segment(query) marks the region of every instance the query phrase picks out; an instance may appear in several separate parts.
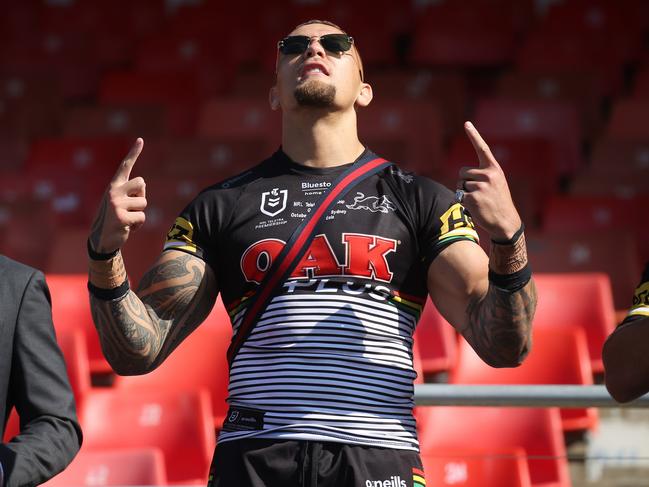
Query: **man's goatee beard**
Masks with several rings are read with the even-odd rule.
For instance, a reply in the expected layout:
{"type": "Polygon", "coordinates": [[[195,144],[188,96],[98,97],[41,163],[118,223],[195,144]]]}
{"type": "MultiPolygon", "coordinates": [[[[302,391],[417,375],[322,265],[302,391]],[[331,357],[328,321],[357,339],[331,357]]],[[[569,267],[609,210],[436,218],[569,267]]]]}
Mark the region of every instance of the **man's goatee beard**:
{"type": "Polygon", "coordinates": [[[307,107],[326,108],[333,106],[336,92],[335,86],[327,84],[314,80],[310,80],[297,86],[295,90],[294,95],[298,105],[307,107]]]}

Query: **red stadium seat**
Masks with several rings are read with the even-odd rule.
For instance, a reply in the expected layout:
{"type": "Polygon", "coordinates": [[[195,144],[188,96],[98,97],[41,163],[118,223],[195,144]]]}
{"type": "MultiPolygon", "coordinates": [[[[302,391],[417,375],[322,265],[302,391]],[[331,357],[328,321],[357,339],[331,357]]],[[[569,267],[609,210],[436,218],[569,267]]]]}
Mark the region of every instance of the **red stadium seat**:
{"type": "Polygon", "coordinates": [[[136,106],[160,105],[166,108],[167,116],[167,127],[170,132],[176,135],[181,134],[186,135],[194,133],[200,98],[200,84],[197,76],[187,73],[168,72],[162,73],[121,72],[105,76],[101,83],[99,97],[100,102],[106,105],[115,104],[132,104],[136,106]]]}
{"type": "MultiPolygon", "coordinates": [[[[465,340],[460,341],[457,364],[451,371],[448,383],[459,384],[566,384],[593,385],[593,377],[585,330],[566,323],[557,324],[551,328],[539,326],[535,323],[533,331],[533,345],[530,353],[521,366],[514,368],[493,368],[484,363],[465,340]]],[[[598,423],[597,409],[592,408],[586,409],[561,409],[563,431],[595,430],[598,423]]],[[[540,293],[539,301],[543,301],[545,296],[540,293]]]]}
{"type": "Polygon", "coordinates": [[[245,141],[263,147],[266,153],[271,153],[279,147],[281,139],[280,132],[279,114],[271,110],[267,101],[261,101],[257,98],[215,98],[205,103],[201,109],[197,130],[199,136],[245,141]]]}
{"type": "Polygon", "coordinates": [[[220,428],[228,408],[226,403],[228,380],[228,367],[226,359],[226,352],[231,340],[232,330],[229,317],[219,298],[209,317],[173,352],[159,368],[145,375],[139,376],[119,376],[115,378],[114,386],[125,393],[145,390],[169,392],[176,395],[182,391],[204,388],[210,391],[213,410],[212,415],[215,427],[220,428]]]}
{"type": "Polygon", "coordinates": [[[159,449],[155,448],[121,449],[108,449],[94,452],[83,447],[75,458],[65,470],[41,485],[46,487],[95,486],[158,485],[168,485],[163,452],[159,449]]]}
{"type": "MultiPolygon", "coordinates": [[[[649,196],[638,195],[632,198],[625,198],[606,196],[555,196],[548,201],[543,216],[543,231],[548,232],[563,232],[582,233],[595,232],[611,234],[629,232],[633,234],[637,249],[637,254],[641,262],[649,258],[649,226],[641,224],[645,221],[645,209],[649,203],[649,196]]],[[[615,260],[623,260],[626,256],[618,255],[615,260]]],[[[616,304],[619,303],[616,290],[616,304]]]]}
{"type": "MultiPolygon", "coordinates": [[[[588,273],[597,272],[606,274],[612,288],[614,308],[618,310],[628,309],[633,290],[637,283],[634,277],[640,268],[635,241],[632,235],[624,230],[615,232],[551,232],[535,233],[531,232],[527,234],[527,246],[529,259],[535,273],[588,273]]],[[[597,370],[601,370],[601,366],[593,366],[597,370]]]]}
{"type": "Polygon", "coordinates": [[[417,420],[421,453],[424,456],[441,450],[451,452],[471,448],[479,449],[488,454],[496,455],[506,449],[523,448],[526,453],[532,487],[567,487],[571,485],[559,410],[555,408],[538,409],[491,407],[462,407],[419,407],[417,413],[417,420]]]}
{"type": "Polygon", "coordinates": [[[491,66],[504,64],[512,59],[515,51],[517,29],[521,27],[518,23],[522,20],[521,15],[523,9],[530,9],[532,2],[500,2],[499,7],[494,7],[492,2],[474,2],[470,10],[457,3],[446,2],[430,6],[418,14],[413,41],[410,61],[417,65],[458,66],[491,66]]]}
{"type": "Polygon", "coordinates": [[[536,272],[535,281],[539,298],[534,321],[534,329],[549,329],[555,331],[570,328],[582,329],[586,335],[590,359],[593,372],[598,373],[604,372],[601,356],[601,349],[605,340],[615,327],[615,312],[612,300],[610,282],[606,275],[593,273],[571,274],[545,274],[536,272]]]}
{"type": "Polygon", "coordinates": [[[57,333],[57,341],[63,354],[70,384],[74,395],[77,408],[78,409],[82,406],[87,396],[91,391],[91,379],[87,348],[85,333],[80,329],[75,329],[57,333]]]}
{"type": "Polygon", "coordinates": [[[649,128],[646,123],[646,114],[649,109],[649,99],[640,99],[630,98],[628,99],[621,99],[614,103],[613,110],[606,133],[607,137],[622,140],[645,140],[649,138],[649,128]]]}
{"type": "Polygon", "coordinates": [[[443,449],[437,450],[432,449],[421,455],[427,487],[531,487],[530,475],[524,448],[512,448],[497,452],[491,451],[487,452],[469,447],[460,450],[450,451],[443,449]]]}
{"type": "Polygon", "coordinates": [[[9,442],[12,438],[20,432],[19,416],[13,407],[9,415],[2,440],[3,443],[9,442]]]}
{"type": "Polygon", "coordinates": [[[52,315],[56,332],[61,335],[78,330],[82,331],[85,337],[90,369],[90,373],[104,373],[112,371],[103,354],[96,329],[92,320],[87,289],[87,273],[82,274],[47,274],[46,278],[52,297],[52,315]]]}
{"type": "Polygon", "coordinates": [[[449,371],[455,365],[457,343],[455,330],[441,315],[430,299],[428,298],[414,334],[420,353],[423,373],[427,376],[449,371]]]}
{"type": "Polygon", "coordinates": [[[430,175],[438,171],[441,163],[442,135],[441,117],[439,112],[439,108],[433,101],[395,100],[375,100],[369,106],[358,111],[359,129],[360,138],[367,146],[378,154],[399,164],[404,168],[416,171],[421,174],[430,175]]]}
{"type": "Polygon", "coordinates": [[[132,140],[138,137],[159,137],[168,133],[170,124],[169,120],[170,114],[165,106],[158,104],[135,105],[119,104],[83,106],[67,108],[63,116],[63,133],[67,136],[98,137],[109,135],[114,136],[125,136],[132,140]]]}
{"type": "Polygon", "coordinates": [[[159,448],[164,454],[168,481],[173,484],[205,484],[211,459],[215,445],[215,435],[212,423],[211,407],[209,394],[206,390],[172,394],[165,391],[110,390],[105,392],[101,391],[89,395],[79,414],[81,424],[84,434],[84,447],[89,451],[126,448],[159,448]]]}
{"type": "Polygon", "coordinates": [[[454,134],[461,131],[464,122],[468,95],[467,81],[465,77],[458,73],[441,73],[428,69],[407,70],[401,69],[383,70],[370,74],[371,78],[368,80],[372,86],[375,101],[390,99],[431,100],[438,106],[443,123],[444,135],[454,134]]]}
{"type": "Polygon", "coordinates": [[[552,158],[555,162],[557,170],[562,174],[571,174],[581,166],[580,144],[582,136],[577,111],[574,105],[565,102],[544,100],[521,100],[505,98],[485,98],[477,101],[474,119],[477,128],[488,143],[491,137],[533,137],[547,139],[552,145],[552,158]]]}
{"type": "Polygon", "coordinates": [[[606,171],[638,174],[640,180],[646,180],[646,176],[642,176],[642,173],[646,175],[649,170],[649,141],[645,140],[621,140],[606,138],[601,138],[594,146],[590,162],[590,166],[594,169],[606,171]]]}
{"type": "MultiPolygon", "coordinates": [[[[540,220],[544,203],[553,194],[558,190],[559,178],[557,168],[553,163],[552,154],[552,145],[547,139],[531,137],[514,138],[500,136],[496,136],[485,139],[506,175],[512,197],[522,218],[531,227],[540,220]]],[[[462,166],[478,166],[478,160],[475,150],[466,134],[456,136],[452,140],[444,167],[445,176],[444,181],[451,188],[456,187],[459,171],[462,166]]]]}
{"type": "Polygon", "coordinates": [[[604,95],[601,78],[592,73],[576,72],[546,72],[536,73],[520,72],[515,70],[504,75],[498,80],[497,94],[501,97],[520,99],[552,100],[572,103],[578,110],[582,127],[587,138],[598,133],[603,123],[601,109],[602,99],[604,95]]]}
{"type": "Polygon", "coordinates": [[[237,174],[267,158],[271,154],[260,147],[243,141],[225,138],[178,138],[152,139],[145,142],[145,148],[137,162],[137,167],[145,178],[150,175],[155,177],[166,176],[170,178],[194,178],[202,180],[202,188],[237,174]]]}

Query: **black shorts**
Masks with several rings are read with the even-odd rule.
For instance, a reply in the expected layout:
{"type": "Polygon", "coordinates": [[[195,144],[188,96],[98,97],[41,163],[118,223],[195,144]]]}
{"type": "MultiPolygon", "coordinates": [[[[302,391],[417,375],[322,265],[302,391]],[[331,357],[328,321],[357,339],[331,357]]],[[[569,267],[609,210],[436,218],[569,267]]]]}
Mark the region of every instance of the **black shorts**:
{"type": "Polygon", "coordinates": [[[354,445],[332,442],[254,439],[228,441],[217,446],[210,471],[209,487],[393,487],[425,487],[422,464],[418,453],[413,451],[354,445]]]}

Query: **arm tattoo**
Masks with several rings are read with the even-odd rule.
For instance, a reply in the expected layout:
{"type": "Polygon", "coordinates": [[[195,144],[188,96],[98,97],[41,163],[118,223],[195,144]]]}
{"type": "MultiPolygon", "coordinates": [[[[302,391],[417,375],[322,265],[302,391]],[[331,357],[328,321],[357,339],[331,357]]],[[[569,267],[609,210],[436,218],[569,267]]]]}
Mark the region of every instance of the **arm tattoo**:
{"type": "Polygon", "coordinates": [[[106,195],[104,195],[101,201],[101,204],[96,218],[92,225],[89,239],[92,247],[92,248],[97,251],[101,235],[101,231],[103,227],[107,211],[107,207],[108,203],[106,195]]]}
{"type": "Polygon", "coordinates": [[[468,325],[462,332],[466,338],[485,362],[494,367],[512,367],[520,364],[531,348],[531,327],[537,300],[536,288],[533,280],[531,279],[524,287],[513,293],[496,287],[490,284],[488,292],[484,298],[472,300],[469,304],[467,311],[469,318],[468,325]]]}
{"type": "Polygon", "coordinates": [[[496,273],[505,275],[514,273],[520,270],[527,265],[528,261],[525,236],[523,233],[513,245],[504,245],[492,243],[490,250],[490,255],[489,266],[496,273]]]}
{"type": "MultiPolygon", "coordinates": [[[[509,367],[519,365],[531,348],[531,328],[537,301],[536,287],[532,278],[528,283],[516,292],[510,292],[490,284],[486,296],[470,300],[467,311],[469,318],[466,329],[461,331],[485,362],[496,367],[509,367]]],[[[528,263],[525,238],[522,234],[517,242],[512,245],[492,244],[489,264],[492,270],[499,274],[511,274],[520,270],[528,263]]]]}
{"type": "Polygon", "coordinates": [[[94,320],[99,333],[104,353],[116,372],[126,375],[144,373],[158,366],[209,313],[216,297],[216,284],[211,276],[206,276],[207,270],[204,263],[195,257],[184,253],[169,259],[164,259],[144,276],[136,293],[131,291],[122,299],[114,301],[102,301],[90,296],[94,320]]]}

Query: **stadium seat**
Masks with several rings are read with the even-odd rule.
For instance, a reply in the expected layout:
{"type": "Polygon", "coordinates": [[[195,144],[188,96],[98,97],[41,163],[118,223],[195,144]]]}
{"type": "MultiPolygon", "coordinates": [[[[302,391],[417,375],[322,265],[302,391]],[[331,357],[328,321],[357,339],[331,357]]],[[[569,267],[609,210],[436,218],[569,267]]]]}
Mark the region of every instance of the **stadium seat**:
{"type": "Polygon", "coordinates": [[[93,487],[99,486],[154,485],[158,486],[168,485],[163,452],[157,448],[119,449],[109,449],[97,451],[92,451],[82,447],[79,453],[65,470],[41,485],[48,487],[80,487],[84,486],[93,487]]]}
{"type": "Polygon", "coordinates": [[[430,299],[428,298],[416,329],[414,336],[420,352],[423,373],[428,376],[449,371],[455,365],[457,343],[455,330],[441,315],[430,299]]]}
{"type": "Polygon", "coordinates": [[[87,273],[81,274],[47,274],[46,279],[52,298],[52,315],[56,332],[60,335],[78,330],[82,331],[85,337],[90,369],[90,373],[106,373],[112,371],[103,354],[96,329],[92,320],[87,289],[87,273]]]}
{"type": "MultiPolygon", "coordinates": [[[[636,253],[641,263],[649,258],[649,226],[641,224],[645,221],[645,209],[649,203],[649,195],[638,195],[631,198],[612,196],[554,196],[548,201],[544,211],[542,228],[544,232],[568,232],[585,235],[589,232],[593,233],[610,234],[615,233],[620,236],[623,244],[624,240],[621,234],[627,232],[632,234],[635,240],[636,253]]],[[[624,260],[627,256],[621,255],[621,251],[616,251],[616,260],[624,260]]],[[[616,305],[619,305],[617,290],[615,292],[616,305]]]]}
{"type": "Polygon", "coordinates": [[[242,98],[215,98],[208,101],[202,106],[199,118],[197,131],[199,136],[246,141],[251,144],[256,144],[269,154],[279,147],[281,139],[280,131],[279,114],[271,110],[267,101],[256,98],[242,98]]]}
{"type": "Polygon", "coordinates": [[[421,453],[424,456],[441,450],[451,452],[469,448],[479,449],[486,453],[497,454],[502,451],[517,448],[524,448],[529,469],[531,485],[535,487],[571,487],[559,409],[553,408],[540,409],[495,407],[463,407],[419,407],[417,411],[417,420],[421,453]]]}
{"type": "Polygon", "coordinates": [[[476,2],[469,10],[456,3],[446,2],[430,6],[417,14],[411,50],[410,62],[417,65],[464,67],[479,67],[503,65],[512,59],[515,51],[517,24],[520,19],[521,8],[530,7],[530,2],[501,2],[498,9],[488,2],[476,2]]]}
{"type": "Polygon", "coordinates": [[[122,103],[123,104],[77,106],[69,107],[63,112],[62,129],[65,136],[99,137],[108,135],[115,136],[125,136],[132,140],[138,137],[160,137],[168,134],[170,122],[167,108],[160,104],[135,105],[122,103]]]}
{"type": "Polygon", "coordinates": [[[359,136],[367,146],[378,154],[397,163],[407,169],[416,171],[421,174],[430,175],[438,171],[441,164],[442,138],[443,132],[439,108],[433,101],[385,99],[386,100],[376,100],[368,106],[358,111],[359,129],[359,136]]]}
{"type": "Polygon", "coordinates": [[[201,180],[202,188],[242,172],[267,158],[271,154],[260,147],[237,139],[219,138],[190,137],[192,138],[171,138],[147,140],[145,149],[138,160],[137,167],[145,177],[152,175],[156,177],[166,176],[170,178],[196,178],[201,180]]]}
{"type": "Polygon", "coordinates": [[[600,78],[594,74],[582,72],[520,72],[515,69],[498,78],[497,96],[518,99],[528,99],[551,100],[566,102],[573,104],[579,112],[581,124],[586,138],[590,138],[598,133],[603,122],[602,109],[604,92],[600,78]]]}
{"type": "Polygon", "coordinates": [[[616,172],[637,174],[641,180],[647,177],[646,175],[649,170],[649,140],[621,140],[606,138],[600,138],[595,145],[590,160],[590,167],[598,170],[616,172]]]}
{"type": "MultiPolygon", "coordinates": [[[[585,330],[567,323],[558,323],[551,327],[534,324],[532,346],[531,352],[520,366],[515,368],[493,368],[484,363],[465,340],[460,341],[456,366],[450,372],[449,383],[456,384],[564,384],[593,385],[593,377],[585,330]]],[[[563,431],[572,431],[595,430],[598,424],[597,410],[593,408],[581,409],[561,409],[563,431]]],[[[545,296],[540,293],[539,301],[543,301],[545,296]]]]}
{"type": "MultiPolygon", "coordinates": [[[[546,139],[534,137],[512,137],[494,136],[486,140],[494,156],[498,161],[506,176],[511,194],[522,219],[531,227],[537,225],[540,220],[544,203],[553,194],[557,192],[559,184],[558,170],[552,159],[552,144],[546,139]]],[[[444,168],[445,177],[443,181],[447,186],[452,188],[456,187],[459,170],[464,166],[478,166],[478,160],[475,150],[465,133],[454,137],[451,141],[444,168]]]]}
{"type": "Polygon", "coordinates": [[[170,484],[193,485],[206,483],[208,470],[215,445],[215,435],[212,423],[211,407],[209,393],[205,390],[180,393],[170,393],[166,391],[140,391],[111,389],[107,391],[98,391],[88,396],[79,414],[81,426],[84,433],[84,447],[89,451],[98,451],[106,449],[137,448],[159,448],[164,454],[167,476],[170,484]]]}
{"type": "Polygon", "coordinates": [[[67,330],[57,334],[57,341],[63,354],[71,388],[74,395],[77,408],[78,409],[82,406],[88,394],[91,393],[91,379],[87,348],[85,333],[80,329],[74,330],[67,330]]]}
{"type": "Polygon", "coordinates": [[[19,417],[14,407],[9,414],[2,441],[4,443],[9,442],[20,430],[19,417]]]}
{"type": "Polygon", "coordinates": [[[426,487],[531,487],[530,475],[524,448],[512,448],[497,452],[491,451],[484,451],[468,446],[463,449],[451,451],[445,449],[431,450],[421,456],[425,474],[426,487]]]}
{"type": "Polygon", "coordinates": [[[163,106],[166,111],[166,128],[173,135],[189,135],[194,134],[200,98],[200,84],[198,78],[190,73],[167,72],[160,73],[121,72],[106,75],[102,80],[99,93],[99,102],[105,105],[120,104],[137,106],[158,105],[163,106]]]}
{"type": "Polygon", "coordinates": [[[536,273],[590,273],[594,272],[605,273],[610,281],[615,311],[628,310],[633,290],[637,283],[634,277],[641,268],[637,255],[636,241],[629,231],[620,231],[613,232],[528,232],[527,237],[527,247],[529,260],[536,273]]]}
{"type": "Polygon", "coordinates": [[[544,100],[524,100],[504,98],[482,98],[477,101],[475,110],[474,124],[488,144],[491,137],[534,137],[547,139],[552,145],[552,159],[559,173],[565,175],[574,173],[582,164],[580,149],[582,135],[576,107],[572,104],[560,101],[544,100]]]}
{"type": "Polygon", "coordinates": [[[649,99],[645,99],[628,98],[616,101],[612,109],[612,113],[606,131],[606,137],[622,140],[645,140],[649,139],[649,128],[645,123],[645,116],[649,107],[649,99]]]}
{"type": "Polygon", "coordinates": [[[369,81],[373,89],[374,101],[389,99],[431,100],[439,107],[440,115],[445,136],[462,131],[468,99],[468,84],[466,78],[461,73],[447,72],[439,72],[429,69],[408,69],[400,68],[376,71],[371,73],[369,81]]]}
{"type": "Polygon", "coordinates": [[[167,392],[173,394],[178,394],[183,391],[203,388],[211,393],[212,415],[214,427],[220,429],[228,408],[226,402],[228,382],[228,365],[226,359],[226,352],[231,340],[232,330],[229,317],[219,297],[210,315],[156,370],[141,376],[117,376],[113,386],[124,393],[146,390],[167,392]]]}
{"type": "Polygon", "coordinates": [[[535,329],[548,329],[558,332],[562,329],[574,328],[581,329],[585,332],[592,369],[594,373],[603,373],[603,366],[601,356],[602,345],[615,326],[615,311],[613,305],[609,278],[605,274],[587,273],[545,274],[537,271],[534,277],[539,297],[534,322],[535,329]]]}

